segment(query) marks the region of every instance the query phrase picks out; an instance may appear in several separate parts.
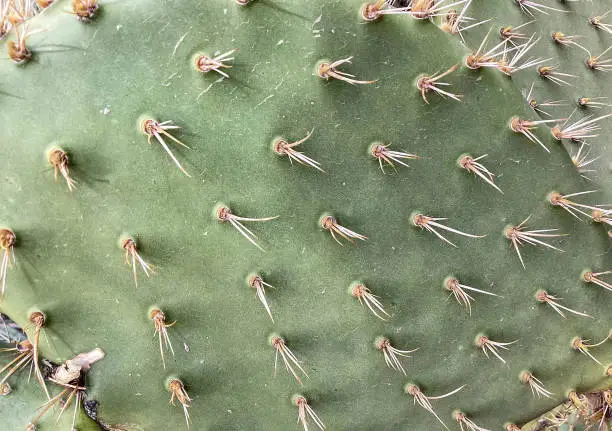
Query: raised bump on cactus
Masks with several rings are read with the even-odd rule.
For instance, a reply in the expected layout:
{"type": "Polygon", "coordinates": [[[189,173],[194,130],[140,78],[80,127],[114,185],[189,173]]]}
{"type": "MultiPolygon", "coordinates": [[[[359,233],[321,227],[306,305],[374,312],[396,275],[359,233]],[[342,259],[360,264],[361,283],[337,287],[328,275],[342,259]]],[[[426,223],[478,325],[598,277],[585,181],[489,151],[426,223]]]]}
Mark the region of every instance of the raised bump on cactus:
{"type": "Polygon", "coordinates": [[[42,311],[36,310],[29,313],[28,319],[29,323],[24,329],[27,332],[33,329],[33,333],[29,338],[32,344],[32,351],[34,370],[36,378],[43,389],[48,399],[51,399],[50,395],[46,386],[39,364],[39,352],[40,334],[46,322],[46,316],[42,311]]]}
{"type": "Polygon", "coordinates": [[[414,212],[410,217],[413,225],[434,234],[436,236],[443,241],[455,247],[458,246],[451,242],[436,230],[436,228],[460,235],[472,238],[483,238],[487,235],[476,235],[465,233],[455,229],[446,226],[437,222],[449,219],[447,218],[443,218],[427,216],[417,212],[414,212]]]}
{"type": "Polygon", "coordinates": [[[560,77],[570,77],[577,78],[577,76],[570,74],[558,72],[555,71],[558,66],[542,66],[538,68],[538,72],[540,76],[558,85],[563,85],[574,86],[560,77]]]}
{"type": "Polygon", "coordinates": [[[325,430],[325,425],[309,404],[306,398],[303,395],[297,394],[292,397],[293,404],[298,407],[298,423],[301,423],[305,431],[309,431],[308,423],[308,419],[312,420],[317,427],[321,431],[325,430]]]}
{"type": "Polygon", "coordinates": [[[445,429],[449,429],[446,425],[434,410],[430,400],[442,399],[453,395],[463,389],[467,385],[464,385],[448,393],[438,396],[433,397],[431,396],[426,396],[422,391],[419,386],[413,383],[409,383],[405,385],[404,392],[412,396],[416,405],[418,403],[421,407],[430,413],[443,425],[445,429]]]}
{"type": "Polygon", "coordinates": [[[486,168],[483,164],[478,161],[488,156],[488,154],[485,154],[474,159],[470,154],[465,154],[460,156],[457,162],[460,167],[468,171],[473,173],[478,176],[501,193],[503,194],[503,192],[494,182],[495,175],[486,168]]]}
{"type": "Polygon", "coordinates": [[[0,279],[1,283],[0,300],[3,301],[6,284],[7,271],[11,263],[11,256],[12,258],[12,264],[15,264],[14,247],[16,243],[16,235],[10,228],[2,228],[0,231],[0,248],[3,250],[2,255],[2,260],[0,264],[0,279]]]}
{"type": "Polygon", "coordinates": [[[535,82],[531,86],[529,92],[522,90],[522,93],[525,99],[533,110],[539,113],[548,117],[552,116],[541,108],[548,107],[552,107],[567,106],[566,102],[561,100],[553,101],[547,101],[540,103],[532,96],[535,82]]]}
{"type": "Polygon", "coordinates": [[[12,391],[12,388],[9,383],[1,383],[0,386],[0,396],[5,396],[9,395],[12,391]]]}
{"type": "Polygon", "coordinates": [[[453,9],[449,10],[443,17],[443,21],[440,27],[443,31],[454,35],[459,34],[459,35],[463,41],[463,32],[473,28],[491,21],[492,18],[475,22],[475,19],[467,16],[466,14],[472,0],[468,0],[463,6],[460,13],[453,9]]]}
{"type": "Polygon", "coordinates": [[[508,423],[504,424],[504,429],[507,431],[521,431],[521,428],[517,425],[513,423],[508,423]]]}
{"type": "Polygon", "coordinates": [[[597,122],[605,118],[612,116],[612,113],[595,118],[591,115],[581,119],[572,124],[565,126],[573,114],[566,119],[556,121],[561,121],[565,120],[563,124],[552,127],[551,132],[554,138],[560,141],[563,139],[580,140],[596,137],[600,135],[592,133],[601,129],[597,122]]]}
{"type": "Polygon", "coordinates": [[[34,348],[31,342],[27,339],[14,345],[16,347],[8,348],[0,348],[0,352],[8,352],[15,354],[15,358],[1,369],[0,370],[0,376],[6,372],[6,373],[0,382],[0,387],[5,384],[10,377],[21,369],[22,369],[28,366],[33,367],[34,348]]]}
{"type": "Polygon", "coordinates": [[[569,11],[567,11],[551,7],[544,4],[540,3],[530,0],[515,0],[516,3],[524,13],[534,17],[534,12],[538,12],[546,15],[550,14],[546,11],[552,11],[565,13],[569,11]]]}
{"type": "Polygon", "coordinates": [[[213,58],[203,53],[196,54],[194,64],[196,70],[202,73],[207,73],[213,70],[225,78],[229,78],[229,75],[221,69],[229,69],[233,67],[225,63],[234,60],[234,57],[230,56],[239,50],[237,49],[233,49],[229,51],[219,55],[213,58]]]}
{"type": "Polygon", "coordinates": [[[479,426],[473,421],[464,413],[458,410],[455,410],[452,415],[455,420],[459,423],[461,431],[491,431],[479,426]]]}
{"type": "Polygon", "coordinates": [[[175,405],[175,399],[181,404],[185,418],[187,428],[189,431],[191,422],[190,415],[188,409],[192,407],[192,400],[189,396],[182,381],[176,378],[172,378],[168,381],[167,386],[168,389],[171,393],[171,398],[169,402],[173,405],[175,405]]]}
{"type": "Polygon", "coordinates": [[[228,222],[243,236],[252,244],[262,251],[266,251],[254,241],[257,237],[254,233],[244,226],[241,222],[263,222],[273,220],[279,217],[279,216],[260,218],[251,218],[238,216],[232,213],[230,207],[220,204],[215,207],[215,214],[217,219],[221,222],[228,222]]]}
{"type": "Polygon", "coordinates": [[[384,309],[381,302],[376,295],[372,294],[368,287],[364,284],[360,282],[353,282],[349,287],[348,293],[352,296],[358,299],[363,306],[365,304],[370,311],[377,317],[382,320],[386,320],[385,318],[378,314],[377,310],[387,316],[390,317],[390,316],[384,309]]]}
{"type": "Polygon", "coordinates": [[[387,0],[377,0],[376,2],[363,4],[360,8],[360,15],[363,20],[367,22],[371,22],[376,21],[380,19],[385,15],[401,14],[406,13],[410,13],[411,7],[393,7],[389,6],[387,0]]]}
{"type": "Polygon", "coordinates": [[[305,137],[297,141],[290,143],[283,137],[278,137],[273,140],[272,148],[275,153],[281,156],[287,156],[291,164],[295,161],[300,164],[312,167],[324,173],[327,173],[320,167],[320,163],[301,152],[294,149],[294,148],[300,145],[312,137],[312,131],[309,131],[305,137]]]}
{"type": "Polygon", "coordinates": [[[21,65],[29,61],[32,57],[32,53],[26,44],[28,38],[33,35],[45,31],[44,29],[40,29],[28,32],[27,29],[27,23],[23,23],[15,27],[16,40],[7,42],[8,56],[16,65],[21,65]]]}
{"type": "Polygon", "coordinates": [[[517,226],[509,226],[504,229],[504,234],[512,243],[522,265],[525,270],[526,268],[519,247],[525,243],[536,246],[541,245],[560,252],[564,251],[543,241],[538,238],[549,238],[566,236],[569,234],[552,234],[547,232],[559,231],[556,229],[542,229],[530,231],[524,231],[526,223],[531,218],[531,214],[517,226]]]}
{"type": "Polygon", "coordinates": [[[522,384],[529,385],[530,388],[534,397],[540,398],[541,397],[552,398],[553,393],[547,390],[544,386],[544,384],[529,371],[522,371],[519,376],[519,380],[520,380],[522,384]]]}
{"type": "Polygon", "coordinates": [[[552,39],[556,44],[564,46],[575,46],[579,47],[584,50],[585,48],[578,44],[575,40],[582,36],[574,35],[569,36],[564,34],[565,33],[558,31],[552,32],[552,39]]]}
{"type": "Polygon", "coordinates": [[[76,17],[79,21],[87,23],[88,22],[95,18],[96,13],[100,6],[97,0],[73,0],[72,5],[72,12],[76,17]]]}
{"type": "Polygon", "coordinates": [[[549,294],[544,290],[540,290],[536,292],[536,298],[539,302],[548,304],[560,315],[565,319],[568,317],[563,313],[562,309],[582,317],[593,317],[585,313],[582,313],[564,306],[557,302],[558,301],[563,299],[549,294]]]}
{"type": "Polygon", "coordinates": [[[582,107],[584,107],[600,109],[605,106],[606,107],[612,107],[612,104],[608,104],[603,102],[599,102],[598,100],[608,99],[608,97],[603,96],[601,97],[581,97],[577,99],[577,104],[582,107]]]}
{"type": "Polygon", "coordinates": [[[471,304],[474,298],[466,292],[466,290],[484,294],[498,297],[503,298],[502,296],[483,290],[475,288],[465,285],[461,284],[458,279],[452,276],[444,278],[443,286],[446,290],[450,291],[455,298],[459,304],[463,305],[467,308],[470,315],[471,315],[471,304]]]}
{"type": "Polygon", "coordinates": [[[154,266],[146,262],[140,255],[137,250],[137,245],[135,239],[130,236],[120,238],[119,245],[125,252],[124,260],[127,265],[131,265],[135,283],[138,288],[137,267],[136,263],[138,263],[147,277],[149,277],[150,273],[154,273],[154,266]]]}
{"type": "Polygon", "coordinates": [[[553,123],[557,123],[560,121],[564,121],[562,119],[539,120],[535,121],[527,120],[522,120],[518,117],[513,117],[510,121],[509,127],[513,132],[521,134],[528,138],[531,142],[539,144],[546,152],[550,153],[550,150],[546,146],[534,132],[537,127],[542,124],[553,123]]]}
{"type": "Polygon", "coordinates": [[[602,15],[596,16],[591,16],[589,19],[589,23],[594,27],[599,30],[602,30],[608,33],[612,34],[612,24],[608,24],[603,22],[602,19],[604,19],[612,10],[608,11],[602,15]]]}
{"type": "Polygon", "coordinates": [[[582,220],[578,214],[580,214],[589,218],[593,215],[588,213],[582,209],[586,209],[592,211],[601,209],[596,206],[586,205],[574,202],[568,198],[597,192],[597,190],[588,190],[590,191],[579,192],[566,195],[562,195],[561,193],[553,191],[548,194],[547,199],[551,205],[560,207],[579,220],[582,220]]]}
{"type": "Polygon", "coordinates": [[[410,14],[413,17],[417,19],[428,19],[442,14],[447,9],[463,4],[465,10],[471,1],[472,0],[461,0],[455,1],[449,4],[443,4],[448,0],[412,0],[410,7],[411,7],[410,14]]]}
{"type": "Polygon", "coordinates": [[[590,270],[586,270],[582,272],[581,277],[582,280],[587,283],[592,283],[604,288],[605,289],[612,292],[612,284],[600,278],[603,275],[612,274],[612,270],[608,271],[596,272],[590,270]]]}
{"type": "Polygon", "coordinates": [[[172,125],[172,120],[168,120],[161,123],[150,117],[143,116],[139,119],[140,131],[147,136],[149,144],[151,144],[151,139],[154,137],[172,159],[181,172],[183,172],[186,176],[191,177],[191,176],[183,167],[171,151],[165,141],[164,136],[170,139],[176,143],[188,149],[190,148],[167,131],[181,128],[178,126],[172,125]]]}
{"type": "Polygon", "coordinates": [[[416,85],[420,92],[425,103],[429,104],[426,95],[427,92],[432,91],[444,98],[448,97],[457,101],[461,101],[462,95],[454,94],[444,90],[437,86],[447,86],[451,84],[443,82],[436,82],[440,79],[454,72],[458,68],[459,64],[455,64],[445,72],[441,73],[437,72],[430,76],[423,76],[418,79],[416,85]]]}
{"type": "Polygon", "coordinates": [[[593,221],[599,223],[603,223],[612,226],[612,217],[606,212],[602,210],[593,210],[591,216],[593,221]]]}
{"type": "Polygon", "coordinates": [[[518,339],[511,342],[497,342],[490,339],[484,334],[479,334],[475,339],[475,345],[480,348],[481,348],[487,358],[489,358],[489,352],[491,353],[496,357],[502,362],[506,364],[505,359],[498,353],[498,348],[506,350],[510,350],[506,347],[519,341],[518,339]]]}
{"type": "Polygon", "coordinates": [[[534,40],[535,33],[523,44],[510,49],[505,49],[501,58],[498,62],[496,68],[508,76],[510,76],[519,71],[534,67],[552,59],[533,58],[529,57],[524,63],[519,63],[531,49],[539,42],[540,38],[534,40]],[[507,61],[507,54],[515,50],[511,60],[507,61]]]}
{"type": "Polygon", "coordinates": [[[585,63],[590,69],[598,71],[608,71],[612,70],[612,59],[607,59],[603,60],[601,59],[612,47],[611,46],[605,50],[598,56],[593,56],[589,54],[589,57],[585,61],[585,63]]]}
{"type": "Polygon", "coordinates": [[[63,176],[65,180],[70,191],[72,192],[76,182],[70,175],[69,170],[69,157],[67,153],[58,147],[52,147],[47,153],[47,159],[50,165],[54,167],[54,178],[57,183],[58,177],[58,171],[63,176]]]}
{"type": "Polygon", "coordinates": [[[368,237],[357,233],[339,224],[337,220],[333,215],[325,214],[319,219],[319,223],[322,228],[330,232],[332,237],[336,242],[342,246],[345,245],[336,237],[336,233],[355,246],[355,239],[358,239],[364,241],[368,239],[368,237]]]}
{"type": "Polygon", "coordinates": [[[304,385],[294,366],[302,372],[306,377],[310,378],[292,351],[287,347],[285,339],[277,334],[273,333],[268,338],[268,342],[275,351],[274,376],[276,376],[278,363],[278,356],[280,355],[287,371],[293,375],[300,385],[304,385]]]}
{"type": "Polygon", "coordinates": [[[420,156],[402,151],[395,151],[389,149],[390,144],[386,145],[376,142],[369,147],[369,153],[378,160],[381,171],[385,173],[383,165],[386,163],[392,167],[396,172],[394,162],[406,167],[410,166],[402,161],[405,160],[416,160],[421,158],[420,156]]]}
{"type": "Polygon", "coordinates": [[[274,320],[270,309],[265,296],[265,287],[273,288],[273,286],[263,281],[262,277],[258,274],[252,274],[247,278],[247,282],[250,287],[256,290],[256,294],[258,298],[265,308],[267,313],[274,324],[274,320]]]}
{"type": "Polygon", "coordinates": [[[331,78],[346,82],[352,85],[363,84],[372,84],[377,82],[377,80],[358,80],[354,75],[338,70],[338,67],[344,64],[351,64],[352,56],[331,62],[324,60],[317,63],[316,70],[316,75],[321,78],[327,80],[331,78]]]}
{"type": "Polygon", "coordinates": [[[418,348],[411,350],[401,350],[394,347],[389,339],[381,336],[376,338],[375,343],[376,349],[382,351],[386,365],[390,368],[394,370],[399,371],[406,375],[406,372],[399,359],[398,356],[407,357],[411,357],[407,354],[414,352],[420,348],[418,348]]]}
{"type": "MultiPolygon", "coordinates": [[[[500,58],[504,58],[509,50],[507,47],[506,39],[487,51],[483,52],[486,48],[486,44],[489,36],[492,30],[492,27],[485,36],[478,49],[474,52],[466,57],[465,63],[468,68],[473,70],[485,67],[499,68],[501,63],[500,58]]],[[[510,48],[510,51],[520,48],[515,46],[514,48],[510,48]]]]}
{"type": "Polygon", "coordinates": [[[505,26],[500,28],[499,33],[502,40],[507,41],[511,43],[516,46],[513,40],[528,40],[527,34],[516,31],[526,26],[535,22],[537,20],[532,20],[515,27],[511,26],[505,26]]]}
{"type": "Polygon", "coordinates": [[[573,349],[580,352],[586,356],[587,356],[600,365],[603,365],[599,360],[590,353],[589,349],[597,347],[607,342],[611,338],[609,333],[608,336],[598,343],[594,344],[587,344],[591,341],[587,339],[583,339],[580,337],[575,337],[572,339],[570,344],[573,349]]]}
{"type": "Polygon", "coordinates": [[[163,368],[166,369],[165,350],[169,348],[173,356],[175,354],[168,334],[167,329],[172,326],[177,322],[175,321],[171,323],[166,323],[166,317],[163,311],[156,307],[152,307],[149,312],[149,318],[153,321],[155,330],[154,336],[158,334],[160,354],[162,360],[163,368]]]}

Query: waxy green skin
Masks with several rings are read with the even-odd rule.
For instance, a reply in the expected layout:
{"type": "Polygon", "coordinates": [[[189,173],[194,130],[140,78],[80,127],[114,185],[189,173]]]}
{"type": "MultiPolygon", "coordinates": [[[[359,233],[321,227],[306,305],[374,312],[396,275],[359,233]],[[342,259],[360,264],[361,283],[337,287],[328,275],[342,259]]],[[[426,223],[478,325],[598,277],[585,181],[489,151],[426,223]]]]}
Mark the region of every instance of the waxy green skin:
{"type": "MultiPolygon", "coordinates": [[[[538,119],[519,93],[539,76],[531,69],[510,79],[495,71],[461,69],[445,78],[451,91],[464,95],[462,104],[429,93],[426,106],[414,84],[420,75],[444,71],[470,53],[458,40],[429,23],[398,15],[365,25],[357,15],[362,1],[256,1],[244,8],[229,0],[152,2],[138,1],[102,4],[98,18],[85,25],[66,12],[70,2],[60,2],[31,22],[50,31],[30,39],[34,60],[22,67],[2,62],[2,170],[0,222],[17,232],[17,268],[10,268],[3,311],[24,326],[32,306],[45,311],[49,320],[40,350],[56,363],[99,346],[107,355],[88,372],[88,398],[100,401],[98,415],[106,422],[146,430],[185,428],[181,407],[168,405],[167,376],[179,376],[192,400],[192,429],[292,430],[297,414],[290,395],[302,392],[329,429],[436,429],[442,426],[402,391],[408,380],[418,383],[425,394],[435,396],[468,384],[457,396],[433,402],[438,414],[452,427],[451,411],[460,408],[482,427],[499,430],[507,420],[521,424],[562,402],[568,388],[585,389],[602,383],[603,369],[568,346],[574,335],[598,341],[608,334],[610,293],[579,281],[583,268],[610,269],[609,241],[604,226],[579,221],[545,201],[550,190],[566,193],[602,188],[585,202],[612,203],[607,157],[593,183],[577,175],[565,147],[554,142],[546,126],[537,131],[551,151],[550,155],[507,127],[511,117],[538,119]],[[564,251],[522,247],[526,271],[502,232],[506,225],[519,223],[531,214],[530,229],[556,228],[570,235],[550,242],[564,251]],[[145,113],[183,128],[174,134],[192,149],[169,146],[192,178],[181,173],[160,146],[140,132],[138,118],[145,113]],[[265,340],[272,331],[282,335],[309,375],[302,388],[281,366],[273,377],[274,351],[265,340]],[[476,239],[445,235],[460,247],[456,249],[412,225],[409,216],[416,209],[429,216],[448,217],[447,226],[487,237],[476,239]],[[281,217],[265,223],[249,223],[265,253],[252,246],[227,223],[220,223],[211,213],[220,201],[241,217],[281,217]],[[295,142],[314,129],[312,138],[297,148],[321,163],[327,174],[279,158],[269,147],[276,136],[295,142]],[[367,149],[375,140],[423,157],[384,175],[367,149]],[[352,57],[354,63],[341,69],[377,84],[357,86],[314,76],[318,60],[352,57]],[[138,289],[117,242],[127,232],[136,239],[141,256],[157,268],[150,280],[140,273],[138,289]],[[239,48],[226,81],[213,72],[198,74],[191,61],[197,52],[222,53],[239,48]],[[55,183],[44,150],[57,144],[71,154],[71,174],[79,183],[72,194],[62,182],[55,183]],[[465,284],[504,296],[476,295],[471,317],[440,285],[450,273],[465,284]],[[177,355],[168,354],[164,371],[148,309],[157,305],[175,325],[167,329],[177,355]],[[403,362],[408,377],[387,368],[373,341],[384,334],[400,349],[421,348],[403,362]],[[339,246],[317,222],[328,211],[344,226],[370,238],[356,246],[339,246]],[[381,322],[346,291],[353,280],[362,280],[393,317],[381,322]],[[457,166],[456,160],[462,154],[483,155],[504,195],[457,166]],[[563,303],[595,317],[563,319],[532,296],[540,288],[565,299],[563,303]],[[496,341],[521,340],[502,353],[509,365],[487,358],[472,342],[480,331],[496,341]],[[276,288],[266,290],[274,325],[244,278],[255,271],[276,288]],[[516,376],[529,368],[556,397],[536,400],[516,376]]],[[[583,34],[582,43],[603,51],[612,41],[612,36],[591,29],[585,19],[597,5],[581,2],[570,7],[587,11],[539,18],[532,26],[543,34],[536,55],[553,56],[564,70],[584,76],[572,90],[537,81],[538,92],[546,99],[577,98],[584,90],[599,95],[610,89],[610,76],[585,70],[578,48],[557,48],[546,38],[555,23],[567,34],[583,34]]],[[[9,397],[0,400],[0,415],[14,429],[23,429],[45,399],[39,386],[22,378],[9,397]]],[[[494,19],[495,27],[529,20],[510,0],[495,7],[483,0],[473,2],[469,16],[494,19]]],[[[475,49],[488,29],[487,24],[467,34],[467,45],[475,49]]],[[[592,351],[603,362],[610,362],[612,349],[608,343],[592,351]]],[[[594,153],[609,154],[608,138],[593,140],[594,153]]],[[[52,429],[54,418],[50,415],[40,429],[52,429]]],[[[556,110],[567,117],[573,106],[556,110]]],[[[612,131],[609,121],[601,134],[612,131]]]]}

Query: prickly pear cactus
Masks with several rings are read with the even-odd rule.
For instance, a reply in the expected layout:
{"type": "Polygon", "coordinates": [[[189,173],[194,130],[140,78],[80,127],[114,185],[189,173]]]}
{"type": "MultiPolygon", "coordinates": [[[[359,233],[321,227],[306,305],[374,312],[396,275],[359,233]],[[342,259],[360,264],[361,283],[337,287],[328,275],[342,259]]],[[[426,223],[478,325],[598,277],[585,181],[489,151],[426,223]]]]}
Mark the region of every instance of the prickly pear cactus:
{"type": "Polygon", "coordinates": [[[612,183],[609,138],[612,128],[608,47],[612,45],[612,21],[597,2],[518,1],[470,1],[246,0],[98,2],[94,0],[36,2],[41,13],[21,2],[0,2],[0,29],[7,60],[0,65],[2,172],[0,220],[2,311],[24,328],[29,338],[6,344],[2,357],[0,413],[7,429],[55,429],[119,429],[123,430],[214,429],[285,430],[308,425],[311,429],[513,429],[565,402],[574,402],[586,423],[604,423],[612,408],[605,391],[590,405],[584,393],[596,386],[609,388],[611,269],[609,230],[612,183]]]}

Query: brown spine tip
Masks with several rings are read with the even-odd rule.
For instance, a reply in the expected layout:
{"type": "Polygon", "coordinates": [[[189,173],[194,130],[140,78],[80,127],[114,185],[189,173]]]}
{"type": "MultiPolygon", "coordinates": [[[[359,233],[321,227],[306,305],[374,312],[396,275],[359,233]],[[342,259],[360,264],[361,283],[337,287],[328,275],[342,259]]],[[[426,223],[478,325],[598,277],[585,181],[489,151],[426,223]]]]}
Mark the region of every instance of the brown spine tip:
{"type": "Polygon", "coordinates": [[[350,291],[351,295],[357,298],[359,298],[363,296],[368,290],[366,286],[362,283],[355,283],[350,287],[350,291]]]}
{"type": "Polygon", "coordinates": [[[390,346],[390,342],[391,343],[389,339],[383,336],[380,336],[375,339],[375,345],[377,350],[381,350],[382,351],[386,349],[390,346]]]}
{"type": "Polygon", "coordinates": [[[464,413],[459,410],[455,410],[454,412],[453,410],[452,416],[456,421],[461,423],[461,422],[465,420],[466,416],[464,413]]]}
{"type": "Polygon", "coordinates": [[[584,279],[582,280],[588,283],[592,282],[594,278],[594,273],[588,269],[581,274],[581,278],[584,279]]]}
{"type": "Polygon", "coordinates": [[[140,129],[142,133],[150,137],[154,135],[155,131],[156,133],[158,128],[157,125],[158,125],[157,121],[151,118],[146,117],[141,120],[140,125],[140,129]]]}
{"type": "Polygon", "coordinates": [[[152,308],[149,313],[149,316],[151,320],[155,320],[157,319],[163,321],[165,321],[165,315],[162,310],[161,310],[158,308],[152,308]]]}
{"type": "Polygon", "coordinates": [[[373,144],[370,151],[372,156],[376,157],[377,159],[383,156],[385,151],[385,146],[381,144],[373,144]]]}
{"type": "Polygon", "coordinates": [[[479,334],[475,339],[475,344],[476,346],[481,348],[486,345],[489,341],[488,337],[487,336],[483,334],[479,334]]]}
{"type": "Polygon", "coordinates": [[[412,222],[415,226],[420,227],[423,225],[424,225],[427,223],[427,219],[425,215],[419,213],[412,216],[412,222]]]}
{"type": "Polygon", "coordinates": [[[276,154],[281,155],[286,155],[285,146],[290,144],[288,142],[285,138],[281,137],[277,137],[273,142],[273,150],[276,154]]]}
{"type": "Polygon", "coordinates": [[[46,316],[43,312],[39,311],[34,311],[29,314],[29,315],[28,319],[30,323],[34,324],[36,327],[41,328],[45,325],[46,320],[46,316]]]}
{"type": "Polygon", "coordinates": [[[548,295],[546,291],[544,290],[538,290],[540,291],[536,292],[536,299],[540,302],[546,302],[548,298],[548,295]]]}
{"type": "Polygon", "coordinates": [[[318,63],[318,64],[316,68],[316,75],[323,79],[329,79],[329,76],[328,72],[330,71],[331,67],[331,63],[325,61],[318,63]]]}
{"type": "Polygon", "coordinates": [[[473,162],[473,158],[471,155],[465,154],[460,157],[458,161],[459,166],[464,169],[469,169],[469,167],[473,162]]]}
{"type": "Polygon", "coordinates": [[[55,147],[51,149],[48,153],[48,162],[53,166],[58,168],[69,163],[69,158],[67,153],[60,148],[55,147]]]}
{"type": "Polygon", "coordinates": [[[337,221],[334,216],[329,215],[325,215],[327,216],[322,217],[320,221],[321,225],[323,229],[327,230],[331,229],[333,225],[334,225],[338,222],[337,221]]]}
{"type": "Polygon", "coordinates": [[[530,381],[532,377],[532,373],[529,371],[522,371],[519,375],[519,379],[522,384],[529,384],[530,381]]]}
{"type": "Polygon", "coordinates": [[[257,274],[252,274],[254,275],[249,276],[247,281],[250,287],[253,288],[258,289],[256,288],[261,287],[261,284],[263,280],[261,276],[257,274]]]}
{"type": "Polygon", "coordinates": [[[363,20],[367,22],[371,22],[376,21],[382,18],[382,14],[380,12],[380,8],[377,3],[365,3],[360,8],[360,15],[363,20]]]}
{"type": "Polygon", "coordinates": [[[453,291],[456,289],[457,289],[459,282],[457,278],[453,277],[447,277],[445,280],[444,285],[447,290],[452,292],[453,291]]]}
{"type": "Polygon", "coordinates": [[[479,63],[479,59],[475,54],[471,54],[466,57],[465,62],[466,66],[470,69],[475,70],[482,68],[481,67],[479,63]]]}
{"type": "Polygon", "coordinates": [[[0,230],[0,246],[4,249],[8,249],[13,248],[16,242],[16,236],[13,230],[12,230],[8,228],[3,228],[1,229],[0,230]]]}
{"type": "Polygon", "coordinates": [[[521,121],[519,117],[513,117],[510,121],[510,128],[513,132],[520,133],[522,132],[523,125],[522,124],[522,119],[521,121]]]}
{"type": "Polygon", "coordinates": [[[230,208],[226,206],[222,205],[218,207],[216,211],[216,215],[217,219],[223,222],[227,221],[230,218],[231,212],[230,208]]]}
{"type": "Polygon", "coordinates": [[[73,13],[79,21],[84,22],[88,22],[92,20],[95,16],[100,6],[97,0],[73,0],[73,6],[72,4],[73,13]]]}
{"type": "Polygon", "coordinates": [[[405,385],[404,389],[405,393],[409,394],[413,396],[414,396],[420,392],[420,390],[419,386],[413,383],[409,383],[405,385]]]}
{"type": "Polygon", "coordinates": [[[9,58],[16,64],[20,65],[25,63],[32,58],[32,52],[26,47],[25,42],[21,43],[21,44],[15,41],[9,41],[7,45],[9,58]]]}
{"type": "Polygon", "coordinates": [[[562,200],[562,195],[558,192],[551,192],[550,194],[549,192],[548,199],[549,203],[555,206],[557,206],[561,204],[562,200]]]}
{"type": "Polygon", "coordinates": [[[548,66],[542,66],[538,68],[538,72],[541,76],[545,77],[550,75],[553,69],[552,67],[548,66]]]}
{"type": "Polygon", "coordinates": [[[557,43],[562,44],[564,41],[565,43],[565,37],[564,33],[557,31],[556,31],[552,33],[552,38],[555,43],[557,43]]]}
{"type": "Polygon", "coordinates": [[[575,350],[580,350],[581,347],[583,343],[583,341],[581,337],[573,337],[570,343],[571,348],[575,350]]]}

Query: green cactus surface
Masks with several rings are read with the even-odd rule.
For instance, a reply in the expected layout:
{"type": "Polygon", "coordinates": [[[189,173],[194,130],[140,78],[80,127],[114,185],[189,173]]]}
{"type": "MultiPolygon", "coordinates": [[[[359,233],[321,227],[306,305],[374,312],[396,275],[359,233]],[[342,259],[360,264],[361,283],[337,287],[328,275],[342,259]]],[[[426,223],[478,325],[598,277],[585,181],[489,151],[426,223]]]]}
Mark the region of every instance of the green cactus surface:
{"type": "MultiPolygon", "coordinates": [[[[0,232],[0,244],[9,257],[1,312],[17,322],[34,341],[37,329],[28,319],[33,309],[47,316],[37,344],[41,370],[101,348],[105,357],[83,366],[79,402],[97,402],[96,423],[79,408],[75,427],[80,430],[186,430],[184,410],[189,413],[191,430],[293,430],[301,405],[313,430],[318,417],[328,430],[413,430],[462,429],[453,412],[458,409],[483,429],[502,430],[509,422],[520,426],[567,401],[567,393],[611,386],[605,370],[612,362],[612,314],[610,234],[612,194],[612,105],[611,50],[599,59],[598,71],[584,62],[612,46],[612,29],[590,25],[589,18],[607,12],[600,2],[539,0],[546,15],[516,0],[471,0],[462,26],[489,20],[459,34],[445,24],[452,1],[440,1],[439,17],[415,19],[418,10],[429,10],[434,2],[411,0],[407,9],[366,21],[363,0],[134,0],[126,1],[60,0],[8,31],[0,49],[25,36],[31,57],[19,65],[8,59],[0,64],[1,228],[12,230],[0,232]],[[501,67],[470,69],[465,62],[488,34],[487,50],[502,42],[499,29],[531,22],[515,31],[525,35],[505,43],[509,60],[528,43],[533,44],[517,64],[539,63],[506,76],[501,67]],[[569,134],[568,126],[588,116],[600,130],[584,131],[584,141],[553,138],[551,127],[569,134]],[[411,392],[435,398],[463,387],[453,395],[432,401],[434,415],[415,402],[411,392]],[[549,395],[535,396],[523,370],[539,380],[549,395]],[[574,336],[598,346],[584,349],[600,363],[572,348],[574,336]],[[550,200],[565,205],[563,195],[592,191],[572,198],[574,216],[550,200]],[[565,44],[553,41],[553,31],[582,36],[565,44]],[[564,101],[535,109],[525,99],[529,91],[538,102],[564,101]],[[595,162],[576,168],[574,161],[587,154],[595,162]],[[576,106],[582,96],[603,105],[576,106]],[[532,126],[517,121],[558,120],[532,126]],[[550,237],[528,236],[548,228],[550,237]],[[548,75],[573,85],[551,82],[548,75]]],[[[47,399],[39,381],[26,368],[7,379],[13,390],[0,400],[3,429],[22,430],[37,417],[47,399]]],[[[56,425],[62,400],[37,422],[39,429],[72,429],[74,400],[56,425]]],[[[67,389],[45,377],[51,397],[67,389]]],[[[0,352],[0,368],[12,360],[11,352],[0,352]]],[[[389,11],[393,6],[378,1],[369,6],[389,11]]]]}

